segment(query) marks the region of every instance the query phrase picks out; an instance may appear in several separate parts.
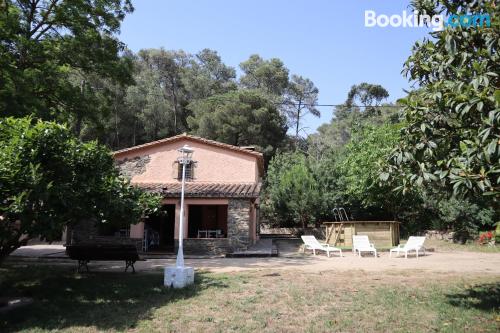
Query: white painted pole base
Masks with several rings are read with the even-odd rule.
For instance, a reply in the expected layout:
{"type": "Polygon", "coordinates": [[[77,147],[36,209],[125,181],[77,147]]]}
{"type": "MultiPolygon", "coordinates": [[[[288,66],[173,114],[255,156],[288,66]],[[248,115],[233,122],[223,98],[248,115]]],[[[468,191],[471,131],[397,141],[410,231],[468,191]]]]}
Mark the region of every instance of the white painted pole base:
{"type": "Polygon", "coordinates": [[[171,288],[171,287],[176,288],[183,288],[194,283],[194,271],[193,267],[178,267],[175,266],[171,267],[165,267],[164,272],[164,286],[171,288]]]}

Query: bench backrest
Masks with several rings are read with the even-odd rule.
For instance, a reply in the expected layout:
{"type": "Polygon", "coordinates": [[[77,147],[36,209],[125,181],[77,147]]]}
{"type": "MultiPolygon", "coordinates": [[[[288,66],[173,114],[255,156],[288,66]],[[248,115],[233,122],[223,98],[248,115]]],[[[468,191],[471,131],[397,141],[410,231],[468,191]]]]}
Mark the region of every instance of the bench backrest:
{"type": "Polygon", "coordinates": [[[418,248],[422,247],[425,241],[425,236],[410,236],[407,242],[404,246],[406,248],[418,248]]]}
{"type": "Polygon", "coordinates": [[[316,236],[308,235],[305,235],[301,236],[302,239],[305,244],[311,247],[318,248],[322,248],[322,246],[319,242],[315,237],[316,236]]]}
{"type": "Polygon", "coordinates": [[[66,248],[66,252],[71,259],[78,260],[139,260],[137,249],[134,245],[128,244],[119,244],[115,245],[107,244],[99,244],[89,245],[68,245],[66,248]]]}
{"type": "Polygon", "coordinates": [[[371,247],[368,236],[364,235],[353,235],[353,247],[356,248],[362,248],[371,247]]]}

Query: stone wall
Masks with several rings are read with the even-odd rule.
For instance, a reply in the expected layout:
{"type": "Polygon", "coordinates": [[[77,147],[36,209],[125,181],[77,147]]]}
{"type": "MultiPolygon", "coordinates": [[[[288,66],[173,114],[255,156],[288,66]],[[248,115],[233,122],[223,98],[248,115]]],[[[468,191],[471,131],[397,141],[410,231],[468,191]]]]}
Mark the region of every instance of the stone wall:
{"type": "MultiPolygon", "coordinates": [[[[183,239],[184,254],[207,255],[222,255],[231,252],[232,248],[230,244],[230,239],[226,238],[215,238],[211,239],[183,239]]],[[[178,240],[175,240],[175,253],[177,253],[178,245],[178,240]]]]}
{"type": "Polygon", "coordinates": [[[308,235],[314,235],[318,239],[325,239],[326,237],[325,231],[325,227],[315,227],[317,228],[310,227],[306,228],[304,232],[302,228],[268,228],[262,224],[260,230],[260,235],[276,235],[293,236],[298,237],[303,234],[308,235]]]}
{"type": "MultiPolygon", "coordinates": [[[[229,199],[228,205],[227,238],[221,238],[199,239],[194,238],[190,239],[184,239],[184,253],[189,254],[220,255],[246,249],[251,244],[250,231],[250,209],[252,203],[250,199],[229,199]]],[[[177,253],[178,243],[176,239],[175,244],[175,250],[177,253]]]]}
{"type": "Polygon", "coordinates": [[[230,244],[233,251],[244,250],[251,244],[250,233],[250,217],[251,201],[248,199],[230,199],[228,206],[228,239],[230,240],[230,244]]]}
{"type": "Polygon", "coordinates": [[[116,165],[119,169],[121,174],[130,180],[133,176],[143,174],[146,170],[146,166],[150,161],[151,159],[149,155],[143,156],[138,156],[131,159],[127,159],[116,161],[116,165]]]}
{"type": "Polygon", "coordinates": [[[450,242],[454,242],[454,232],[452,231],[447,231],[431,230],[427,230],[424,232],[424,236],[428,239],[433,239],[444,240],[450,242]]]}
{"type": "Polygon", "coordinates": [[[89,220],[84,220],[67,228],[67,235],[66,244],[75,244],[95,238],[99,235],[99,231],[96,225],[95,221],[89,220]]]}
{"type": "Polygon", "coordinates": [[[93,221],[87,220],[88,221],[81,222],[71,227],[67,227],[67,236],[66,241],[63,243],[67,245],[76,244],[132,244],[136,246],[138,252],[142,252],[142,239],[131,238],[127,237],[119,236],[103,236],[99,234],[99,229],[93,221]]]}

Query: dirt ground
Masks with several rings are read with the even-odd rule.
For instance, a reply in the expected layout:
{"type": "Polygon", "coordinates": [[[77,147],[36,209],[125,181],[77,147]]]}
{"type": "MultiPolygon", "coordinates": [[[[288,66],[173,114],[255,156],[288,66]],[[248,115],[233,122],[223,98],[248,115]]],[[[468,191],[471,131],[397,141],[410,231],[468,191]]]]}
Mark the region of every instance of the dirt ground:
{"type": "Polygon", "coordinates": [[[161,288],[163,280],[163,267],[176,265],[173,254],[167,259],[149,259],[135,263],[137,274],[123,273],[124,262],[93,262],[89,263],[90,273],[74,274],[77,263],[64,257],[64,248],[60,245],[37,245],[18,249],[0,271],[0,280],[5,279],[2,287],[10,293],[16,291],[19,297],[27,296],[39,300],[21,311],[13,312],[3,319],[4,331],[0,315],[0,332],[101,332],[305,332],[500,332],[500,253],[449,250],[436,247],[420,258],[390,258],[388,252],[381,252],[377,258],[367,255],[361,258],[346,250],[343,257],[306,254],[299,252],[300,242],[290,242],[280,248],[280,256],[271,258],[187,258],[185,264],[196,268],[196,282],[191,289],[175,289],[161,288]]]}
{"type": "MultiPolygon", "coordinates": [[[[417,258],[389,258],[388,254],[383,253],[377,258],[367,256],[360,258],[350,253],[346,253],[343,258],[335,257],[328,258],[324,255],[295,257],[228,259],[229,258],[211,259],[195,259],[187,260],[186,264],[196,268],[213,272],[235,272],[249,270],[298,270],[307,272],[340,271],[361,270],[369,272],[399,271],[410,272],[417,270],[422,271],[449,273],[471,273],[500,275],[500,254],[495,254],[460,252],[453,253],[433,253],[417,258]]],[[[158,268],[174,264],[174,260],[155,259],[137,263],[136,267],[140,270],[145,270],[153,268],[158,268]]]]}
{"type": "MultiPolygon", "coordinates": [[[[359,258],[348,251],[344,251],[344,256],[333,255],[329,258],[323,253],[316,255],[299,253],[295,251],[281,253],[280,257],[266,258],[222,258],[186,259],[186,264],[198,270],[213,272],[237,272],[253,270],[289,270],[316,273],[327,271],[336,271],[343,272],[353,270],[371,272],[406,272],[410,274],[415,271],[436,273],[483,274],[500,275],[500,253],[493,253],[468,252],[462,251],[429,252],[424,256],[417,258],[412,256],[407,259],[403,257],[395,258],[390,258],[387,252],[380,253],[378,258],[368,255],[359,258]]],[[[65,249],[59,245],[37,245],[30,247],[25,247],[16,251],[10,260],[16,261],[16,256],[22,256],[24,260],[35,260],[41,263],[59,263],[63,265],[77,265],[73,260],[52,258],[51,256],[60,253],[65,249]],[[41,257],[45,259],[35,259],[41,257]]],[[[171,266],[175,264],[175,259],[149,259],[137,262],[135,266],[137,271],[159,270],[166,266],[171,266]]],[[[118,271],[124,268],[124,262],[91,262],[89,266],[91,270],[106,271],[118,271]]]]}

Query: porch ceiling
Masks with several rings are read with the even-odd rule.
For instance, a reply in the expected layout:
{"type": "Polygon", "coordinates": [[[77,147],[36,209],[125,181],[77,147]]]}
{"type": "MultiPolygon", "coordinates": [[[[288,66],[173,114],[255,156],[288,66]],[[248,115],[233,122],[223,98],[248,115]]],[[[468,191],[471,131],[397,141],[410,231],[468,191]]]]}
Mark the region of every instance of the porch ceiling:
{"type": "MultiPolygon", "coordinates": [[[[261,183],[217,183],[195,182],[186,182],[185,189],[185,196],[201,198],[205,197],[212,198],[216,197],[221,198],[233,197],[234,198],[255,198],[259,196],[261,187],[261,183]]],[[[132,184],[151,192],[160,193],[165,197],[180,197],[181,191],[181,182],[176,182],[174,183],[134,183],[132,184]]]]}

